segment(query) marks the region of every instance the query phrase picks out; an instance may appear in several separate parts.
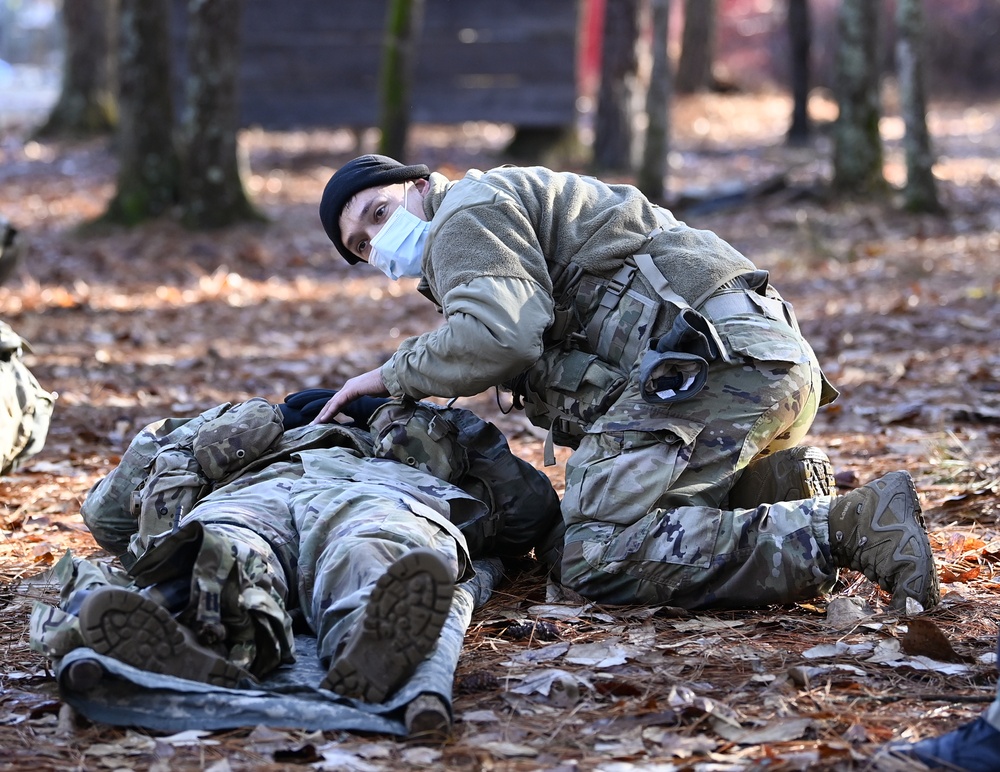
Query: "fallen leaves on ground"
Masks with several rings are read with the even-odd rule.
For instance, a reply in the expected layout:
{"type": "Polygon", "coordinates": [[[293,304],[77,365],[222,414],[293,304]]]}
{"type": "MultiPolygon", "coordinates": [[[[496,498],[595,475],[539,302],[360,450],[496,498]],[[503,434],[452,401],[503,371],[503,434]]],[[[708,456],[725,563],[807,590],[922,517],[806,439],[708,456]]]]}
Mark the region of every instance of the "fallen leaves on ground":
{"type": "MultiPolygon", "coordinates": [[[[437,326],[440,318],[407,281],[391,285],[373,270],[347,268],[326,242],[314,210],[327,175],[355,152],[350,132],[244,133],[254,198],[271,222],[197,234],[164,220],[130,231],[78,227],[101,212],[114,187],[114,160],[106,141],[38,144],[13,131],[0,140],[0,209],[20,230],[28,251],[19,276],[0,290],[0,313],[34,346],[28,362],[43,384],[60,394],[45,451],[0,484],[0,767],[7,769],[283,769],[390,770],[405,767],[507,770],[868,770],[881,744],[944,732],[976,716],[994,696],[1000,542],[1000,385],[1000,302],[1000,165],[992,126],[1000,106],[977,104],[974,113],[991,121],[964,122],[966,105],[936,105],[931,113],[946,218],[905,215],[889,204],[828,201],[822,193],[830,149],[823,135],[808,149],[781,145],[788,103],[776,97],[699,97],[679,101],[670,184],[675,196],[787,176],[790,187],[745,205],[687,219],[694,226],[715,230],[771,273],[843,396],[819,416],[807,441],[829,450],[842,487],[855,487],[896,468],[908,469],[918,482],[942,581],[942,604],[913,618],[894,614],[882,592],[859,574],[844,571],[831,596],[787,607],[694,613],[672,608],[611,608],[548,593],[544,578],[531,562],[517,567],[473,621],[456,677],[454,739],[433,749],[379,737],[262,728],[165,736],[83,722],[59,701],[46,660],[27,647],[27,620],[33,600],[56,600],[42,573],[67,550],[106,561],[80,520],[79,505],[91,485],[116,465],[128,440],[148,422],[258,395],[277,401],[302,388],[339,385],[347,377],[380,364],[403,338],[437,326]]],[[[421,127],[415,135],[413,157],[454,175],[507,160],[473,128],[421,127]]],[[[542,468],[543,435],[492,392],[459,401],[501,426],[517,452],[542,468]]],[[[889,176],[898,181],[902,151],[893,142],[886,147],[889,176]]],[[[560,490],[567,451],[559,449],[557,466],[545,469],[560,490]]],[[[915,765],[884,760],[883,769],[916,769],[915,765]]]]}

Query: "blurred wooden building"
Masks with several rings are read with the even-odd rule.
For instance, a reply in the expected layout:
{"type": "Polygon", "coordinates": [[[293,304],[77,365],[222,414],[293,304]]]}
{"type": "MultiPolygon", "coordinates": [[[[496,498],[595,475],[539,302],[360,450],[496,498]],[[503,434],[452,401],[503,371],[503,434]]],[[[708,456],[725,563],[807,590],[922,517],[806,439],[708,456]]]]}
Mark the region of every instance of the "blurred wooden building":
{"type": "MultiPolygon", "coordinates": [[[[425,0],[423,21],[412,84],[412,123],[452,124],[470,121],[504,122],[530,128],[558,128],[571,126],[575,121],[577,12],[579,0],[425,0]]],[[[378,119],[378,84],[387,6],[386,0],[246,0],[243,5],[241,107],[243,125],[279,130],[314,127],[375,126],[378,119]]],[[[178,77],[183,77],[184,0],[174,0],[174,20],[178,77]]]]}

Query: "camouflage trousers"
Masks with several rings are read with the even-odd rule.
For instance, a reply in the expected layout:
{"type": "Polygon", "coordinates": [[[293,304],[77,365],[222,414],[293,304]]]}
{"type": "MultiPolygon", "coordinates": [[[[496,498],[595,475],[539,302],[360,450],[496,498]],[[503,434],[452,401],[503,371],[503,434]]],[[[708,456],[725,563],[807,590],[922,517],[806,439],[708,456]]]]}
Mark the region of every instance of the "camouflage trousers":
{"type": "Polygon", "coordinates": [[[713,361],[704,390],[684,401],[652,406],[640,397],[637,366],[623,395],[590,429],[568,461],[562,510],[566,524],[561,582],[589,598],[608,603],[668,604],[689,608],[749,607],[812,598],[832,585],[837,573],[830,556],[828,522],[831,497],[763,505],[751,510],[728,510],[726,496],[742,470],[756,457],[799,443],[814,420],[820,399],[821,373],[812,349],[795,329],[781,322],[738,317],[714,322],[733,362],[713,361]]]}
{"type": "Polygon", "coordinates": [[[359,457],[347,450],[335,448],[299,452],[294,460],[278,462],[243,476],[203,498],[172,533],[152,538],[148,550],[131,569],[131,578],[81,561],[61,568],[63,591],[60,609],[36,608],[32,621],[32,645],[55,658],[83,644],[73,612],[85,592],[103,584],[127,585],[158,598],[157,591],[180,577],[190,577],[190,597],[177,619],[195,631],[202,642],[224,648],[230,659],[261,677],[294,656],[291,612],[298,611],[318,637],[320,657],[327,661],[360,617],[374,583],[399,556],[416,547],[434,548],[453,568],[457,580],[471,570],[462,533],[449,520],[451,507],[486,506],[453,486],[395,461],[359,457]]]}

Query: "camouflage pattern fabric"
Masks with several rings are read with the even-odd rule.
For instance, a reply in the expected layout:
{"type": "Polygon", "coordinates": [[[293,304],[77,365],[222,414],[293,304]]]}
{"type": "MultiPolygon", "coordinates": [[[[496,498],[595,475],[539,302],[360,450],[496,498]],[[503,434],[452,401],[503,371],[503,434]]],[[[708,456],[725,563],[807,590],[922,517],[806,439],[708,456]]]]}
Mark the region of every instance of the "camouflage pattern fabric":
{"type": "Polygon", "coordinates": [[[498,559],[488,559],[475,561],[475,577],[457,587],[452,606],[437,645],[404,686],[380,705],[365,704],[315,687],[327,674],[317,655],[317,641],[312,635],[296,635],[297,661],[270,674],[253,689],[229,689],[140,670],[85,648],[74,649],[57,663],[56,676],[60,683],[60,696],[81,715],[94,722],[137,727],[172,733],[196,727],[211,730],[251,726],[296,727],[307,731],[338,730],[405,736],[408,732],[403,720],[403,709],[419,695],[434,694],[450,705],[456,667],[473,610],[486,601],[504,573],[498,559]],[[74,691],[64,674],[79,660],[96,660],[106,673],[98,686],[85,692],[74,691]]]}
{"type": "Polygon", "coordinates": [[[106,585],[126,587],[131,586],[131,579],[123,572],[105,565],[76,558],[68,550],[50,571],[51,580],[60,587],[60,603],[58,607],[39,602],[34,603],[29,625],[29,639],[31,648],[57,661],[74,649],[84,646],[76,613],[87,591],[106,585]]]}
{"type": "Polygon", "coordinates": [[[370,427],[375,447],[375,456],[383,458],[391,458],[449,482],[458,482],[469,470],[468,450],[459,442],[459,428],[448,418],[447,409],[428,403],[403,398],[391,400],[375,410],[370,419],[370,427]]]}
{"type": "Polygon", "coordinates": [[[0,474],[6,474],[14,471],[43,448],[47,436],[55,399],[55,395],[43,389],[35,377],[22,360],[25,343],[7,323],[0,321],[0,474]]]}
{"type": "MultiPolygon", "coordinates": [[[[188,450],[200,426],[230,410],[231,403],[224,403],[193,417],[168,418],[146,425],[130,443],[116,468],[92,487],[81,506],[81,516],[99,545],[118,556],[127,569],[135,560],[137,556],[128,552],[134,535],[140,530],[138,523],[141,493],[157,457],[161,452],[173,450],[188,450]]],[[[173,518],[179,513],[168,510],[162,518],[173,518]]]]}
{"type": "Polygon", "coordinates": [[[265,452],[283,431],[283,419],[280,410],[262,398],[253,398],[236,406],[216,420],[203,424],[193,438],[192,451],[204,474],[211,480],[221,480],[232,473],[249,465],[265,452]]]}
{"type": "Polygon", "coordinates": [[[280,410],[258,397],[239,404],[223,403],[196,416],[164,419],[147,425],[131,441],[116,469],[92,487],[80,509],[83,519],[100,545],[118,557],[128,569],[144,551],[151,536],[169,531],[207,493],[254,469],[265,468],[273,461],[285,460],[301,449],[320,447],[346,447],[368,456],[373,445],[367,432],[336,425],[306,426],[282,433],[280,410]],[[201,461],[210,467],[207,473],[201,461]]]}
{"type": "Polygon", "coordinates": [[[397,462],[372,459],[353,459],[315,452],[301,456],[307,473],[290,494],[291,506],[301,538],[298,577],[300,604],[306,620],[316,633],[321,661],[328,662],[345,636],[357,624],[374,583],[396,559],[416,547],[429,547],[444,557],[456,577],[468,576],[472,565],[463,538],[448,519],[452,506],[483,506],[442,481],[418,471],[400,475],[401,467],[397,462]],[[330,480],[344,479],[346,483],[330,485],[330,480]]]}
{"type": "Polygon", "coordinates": [[[513,557],[526,555],[534,547],[541,545],[561,522],[559,499],[546,475],[512,453],[504,436],[495,425],[483,420],[470,411],[402,398],[390,400],[373,412],[370,423],[377,457],[394,459],[454,483],[471,495],[489,504],[488,516],[474,519],[452,520],[462,530],[472,555],[490,554],[513,557]]]}
{"type": "MultiPolygon", "coordinates": [[[[147,426],[131,443],[120,466],[92,489],[84,505],[85,518],[105,546],[128,548],[121,556],[129,572],[110,574],[77,559],[62,564],[58,577],[64,592],[58,609],[37,603],[32,616],[32,646],[58,660],[82,645],[75,611],[91,588],[107,582],[128,586],[161,602],[206,645],[223,652],[236,664],[262,678],[295,658],[291,613],[299,611],[318,636],[319,655],[327,661],[361,613],[373,584],[398,557],[413,548],[428,547],[442,555],[460,579],[469,580],[472,556],[465,529],[475,538],[478,555],[503,524],[505,513],[522,518],[513,538],[524,551],[543,540],[558,522],[558,500],[548,478],[513,455],[498,429],[461,409],[442,409],[441,421],[448,426],[456,443],[431,448],[444,451],[431,470],[464,483],[465,490],[416,467],[373,456],[375,446],[368,432],[334,425],[297,427],[281,432],[280,413],[262,399],[235,406],[225,404],[193,418],[170,419],[147,426]],[[178,583],[190,582],[179,607],[161,600],[176,595],[178,583]]],[[[403,421],[404,445],[408,432],[427,448],[430,437],[415,429],[432,423],[403,421]]],[[[416,414],[433,419],[437,416],[417,409],[416,414]]]]}
{"type": "Polygon", "coordinates": [[[167,533],[177,528],[182,517],[192,509],[211,487],[211,483],[203,473],[200,465],[190,451],[178,449],[166,449],[155,457],[148,477],[133,496],[133,510],[137,509],[137,531],[129,541],[128,551],[135,559],[144,554],[151,544],[153,537],[167,533]]]}
{"type": "MultiPolygon", "coordinates": [[[[471,562],[462,532],[450,521],[469,512],[487,513],[486,505],[452,485],[394,461],[362,457],[347,448],[310,449],[241,477],[203,497],[173,531],[150,538],[146,551],[129,572],[137,589],[150,588],[184,575],[191,576],[190,603],[177,617],[207,645],[225,647],[231,660],[261,677],[294,657],[290,610],[299,607],[318,636],[323,656],[334,651],[367,599],[370,586],[403,551],[419,546],[438,550],[455,569],[456,576],[468,578],[471,562]]],[[[72,598],[103,580],[79,560],[74,571],[64,574],[64,602],[58,610],[38,603],[32,617],[32,645],[52,656],[65,656],[67,645],[79,644],[75,618],[71,616],[72,598]]]]}
{"type": "Polygon", "coordinates": [[[704,390],[686,401],[651,406],[641,398],[638,362],[631,368],[627,388],[606,414],[592,424],[568,463],[563,506],[566,529],[561,581],[586,596],[602,602],[671,604],[689,608],[758,606],[810,598],[830,587],[838,574],[830,557],[828,523],[830,497],[731,511],[726,508],[727,493],[743,468],[757,456],[797,444],[807,432],[820,403],[822,377],[812,349],[788,321],[750,313],[713,321],[732,362],[713,361],[704,390]]]}

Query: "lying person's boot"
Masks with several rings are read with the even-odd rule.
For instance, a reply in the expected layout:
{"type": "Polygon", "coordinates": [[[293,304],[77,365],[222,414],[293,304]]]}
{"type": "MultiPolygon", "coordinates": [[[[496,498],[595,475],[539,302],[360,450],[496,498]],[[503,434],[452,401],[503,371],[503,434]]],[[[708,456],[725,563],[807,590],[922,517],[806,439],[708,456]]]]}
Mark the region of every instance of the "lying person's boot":
{"type": "Polygon", "coordinates": [[[370,703],[381,703],[408,679],[435,646],[450,609],[454,590],[455,577],[452,570],[439,554],[429,549],[420,548],[406,553],[388,568],[372,589],[361,620],[349,634],[343,646],[335,657],[321,686],[345,696],[356,697],[370,703]]]}
{"type": "Polygon", "coordinates": [[[894,756],[909,756],[917,759],[932,769],[960,770],[966,772],[997,772],[1000,768],[1000,732],[982,717],[951,732],[910,745],[890,745],[886,750],[894,756]]]}
{"type": "Polygon", "coordinates": [[[451,732],[451,714],[448,706],[440,696],[433,694],[421,694],[408,704],[405,713],[404,718],[408,739],[418,743],[433,744],[440,744],[447,740],[451,732]]]}
{"type": "Polygon", "coordinates": [[[79,619],[81,633],[86,645],[98,653],[106,655],[142,670],[225,687],[236,687],[245,679],[253,680],[250,674],[224,657],[197,642],[193,633],[175,620],[168,610],[136,591],[115,587],[102,587],[89,594],[80,606],[79,619]]]}
{"type": "Polygon", "coordinates": [[[96,658],[86,657],[75,660],[65,666],[60,676],[60,680],[71,690],[81,692],[89,691],[101,683],[106,673],[104,668],[96,658]]]}
{"type": "Polygon", "coordinates": [[[810,499],[819,496],[836,494],[836,485],[833,466],[827,454],[820,448],[813,446],[799,446],[781,450],[755,460],[748,465],[729,493],[729,506],[733,509],[751,509],[763,504],[810,499]]]}
{"type": "Polygon", "coordinates": [[[859,571],[892,595],[892,607],[904,610],[907,597],[912,597],[926,609],[935,605],[939,599],[939,585],[931,547],[925,528],[918,497],[911,476],[906,472],[898,470],[835,499],[830,507],[829,528],[832,555],[836,565],[859,571]]]}

